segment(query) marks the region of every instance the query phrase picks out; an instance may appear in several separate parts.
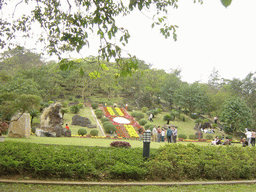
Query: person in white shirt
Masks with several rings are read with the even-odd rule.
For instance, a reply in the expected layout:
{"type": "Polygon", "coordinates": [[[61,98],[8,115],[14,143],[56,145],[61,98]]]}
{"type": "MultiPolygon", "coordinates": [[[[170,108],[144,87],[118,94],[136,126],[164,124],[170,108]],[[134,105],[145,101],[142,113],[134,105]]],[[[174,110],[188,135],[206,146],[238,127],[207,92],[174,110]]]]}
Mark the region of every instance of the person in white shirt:
{"type": "Polygon", "coordinates": [[[155,142],[157,141],[157,130],[155,125],[152,131],[152,141],[155,142]]]}
{"type": "Polygon", "coordinates": [[[252,132],[250,131],[251,130],[246,128],[246,133],[245,134],[247,138],[248,144],[248,146],[250,146],[252,134],[252,132]]]}

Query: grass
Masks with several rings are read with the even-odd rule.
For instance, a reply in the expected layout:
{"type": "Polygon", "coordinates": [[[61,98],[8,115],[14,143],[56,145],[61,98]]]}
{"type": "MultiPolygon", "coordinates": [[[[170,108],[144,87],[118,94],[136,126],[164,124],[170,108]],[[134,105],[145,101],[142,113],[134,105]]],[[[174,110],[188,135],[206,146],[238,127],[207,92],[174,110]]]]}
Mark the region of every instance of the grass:
{"type": "Polygon", "coordinates": [[[23,192],[42,192],[40,191],[48,192],[53,191],[70,192],[68,191],[77,192],[82,192],[86,191],[95,192],[101,191],[102,192],[150,192],[154,191],[163,192],[169,191],[182,192],[202,192],[229,191],[235,192],[248,191],[255,191],[256,184],[247,184],[225,185],[201,185],[179,186],[78,186],[46,185],[23,184],[10,184],[0,183],[0,191],[7,192],[7,191],[18,192],[22,191],[23,192]]]}

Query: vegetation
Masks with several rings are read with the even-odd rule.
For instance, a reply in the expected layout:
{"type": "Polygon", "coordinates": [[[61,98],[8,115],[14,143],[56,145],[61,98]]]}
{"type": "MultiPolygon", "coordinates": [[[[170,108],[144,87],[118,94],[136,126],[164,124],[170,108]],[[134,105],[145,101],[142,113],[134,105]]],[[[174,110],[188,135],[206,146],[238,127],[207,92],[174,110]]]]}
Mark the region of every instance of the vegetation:
{"type": "Polygon", "coordinates": [[[87,130],[84,128],[80,128],[78,131],[78,135],[79,135],[83,136],[87,134],[87,130]]]}

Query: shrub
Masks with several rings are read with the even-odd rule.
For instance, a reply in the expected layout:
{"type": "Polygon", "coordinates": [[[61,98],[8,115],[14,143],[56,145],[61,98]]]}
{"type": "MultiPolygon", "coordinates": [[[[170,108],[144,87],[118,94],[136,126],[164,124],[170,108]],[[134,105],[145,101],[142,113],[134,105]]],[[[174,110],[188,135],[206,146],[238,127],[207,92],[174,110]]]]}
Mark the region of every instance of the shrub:
{"type": "Polygon", "coordinates": [[[145,130],[150,129],[152,132],[152,130],[155,125],[151,124],[147,124],[144,126],[145,130]]]}
{"type": "Polygon", "coordinates": [[[87,134],[87,130],[84,128],[80,128],[78,131],[78,135],[79,135],[83,136],[87,134]]]}
{"type": "Polygon", "coordinates": [[[95,114],[98,119],[102,118],[104,114],[102,110],[100,111],[96,111],[95,114]]]}
{"type": "Polygon", "coordinates": [[[174,120],[174,116],[170,115],[171,114],[166,114],[163,118],[164,121],[167,121],[167,124],[169,124],[169,121],[173,121],[174,120]]]}
{"type": "Polygon", "coordinates": [[[103,121],[103,126],[104,128],[109,124],[113,125],[112,124],[110,121],[105,121],[104,123],[103,121]]]}
{"type": "Polygon", "coordinates": [[[142,110],[143,113],[145,113],[149,110],[148,109],[147,107],[143,107],[142,110]]]}
{"type": "Polygon", "coordinates": [[[135,117],[137,121],[138,119],[138,121],[144,118],[146,116],[142,113],[137,113],[135,117]]]}
{"type": "Polygon", "coordinates": [[[192,119],[197,119],[199,115],[197,113],[193,113],[190,115],[192,119]]]}
{"type": "Polygon", "coordinates": [[[161,113],[163,111],[162,108],[157,108],[157,113],[161,113]]]}
{"type": "Polygon", "coordinates": [[[90,133],[91,136],[98,136],[99,131],[95,129],[93,130],[91,130],[90,133]]]}
{"type": "Polygon", "coordinates": [[[77,106],[81,109],[82,109],[84,105],[82,104],[84,103],[78,103],[77,106]]]}
{"type": "MultiPolygon", "coordinates": [[[[212,140],[213,139],[213,135],[207,135],[204,137],[208,140],[212,140]]],[[[221,138],[220,137],[220,139],[221,139],[221,138]]]]}
{"type": "Polygon", "coordinates": [[[101,122],[104,123],[105,122],[109,122],[109,119],[108,118],[104,116],[104,117],[101,118],[101,122]]]}
{"type": "Polygon", "coordinates": [[[111,134],[115,132],[116,130],[116,126],[111,123],[110,125],[110,123],[106,125],[105,126],[104,128],[106,133],[110,133],[111,134]]]}
{"type": "Polygon", "coordinates": [[[189,135],[189,139],[196,140],[197,138],[197,136],[195,135],[189,135]]]}
{"type": "Polygon", "coordinates": [[[137,113],[138,112],[132,112],[131,115],[132,117],[136,117],[137,113]]]}
{"type": "Polygon", "coordinates": [[[229,140],[232,140],[233,138],[233,136],[229,135],[227,136],[229,140]]]}
{"type": "Polygon", "coordinates": [[[131,146],[129,142],[121,141],[115,141],[111,143],[110,146],[113,147],[117,147],[130,148],[131,146]]]}
{"type": "Polygon", "coordinates": [[[133,110],[133,107],[129,105],[127,108],[127,112],[128,110],[129,112],[133,110]]]}
{"type": "Polygon", "coordinates": [[[1,122],[0,120],[0,137],[2,134],[6,134],[8,131],[8,127],[9,127],[7,123],[5,122],[1,122]]]}
{"type": "Polygon", "coordinates": [[[147,120],[143,119],[140,119],[139,122],[140,125],[143,126],[146,124],[147,124],[147,120]]]}
{"type": "Polygon", "coordinates": [[[69,101],[73,101],[73,97],[69,97],[68,99],[69,101]]]}
{"type": "Polygon", "coordinates": [[[54,101],[48,101],[47,103],[50,105],[54,103],[54,101]]]}
{"type": "Polygon", "coordinates": [[[74,114],[75,114],[79,113],[80,109],[77,105],[72,105],[70,108],[70,112],[74,114]]]}
{"type": "Polygon", "coordinates": [[[97,109],[98,108],[98,104],[96,103],[92,103],[91,106],[93,109],[97,109]]]}
{"type": "Polygon", "coordinates": [[[178,137],[179,138],[187,139],[187,136],[184,134],[179,134],[178,137]]]}

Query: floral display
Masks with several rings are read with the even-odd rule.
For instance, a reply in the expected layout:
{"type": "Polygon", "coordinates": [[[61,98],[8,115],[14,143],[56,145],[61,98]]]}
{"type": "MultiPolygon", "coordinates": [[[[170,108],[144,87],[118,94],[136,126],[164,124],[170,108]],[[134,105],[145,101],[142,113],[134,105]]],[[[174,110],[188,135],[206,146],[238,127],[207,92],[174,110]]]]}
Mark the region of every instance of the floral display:
{"type": "Polygon", "coordinates": [[[115,109],[119,116],[124,116],[123,112],[120,110],[121,109],[116,107],[115,109]]]}
{"type": "Polygon", "coordinates": [[[132,125],[124,125],[124,126],[126,129],[130,137],[137,137],[135,138],[139,137],[139,136],[132,125]]]}

